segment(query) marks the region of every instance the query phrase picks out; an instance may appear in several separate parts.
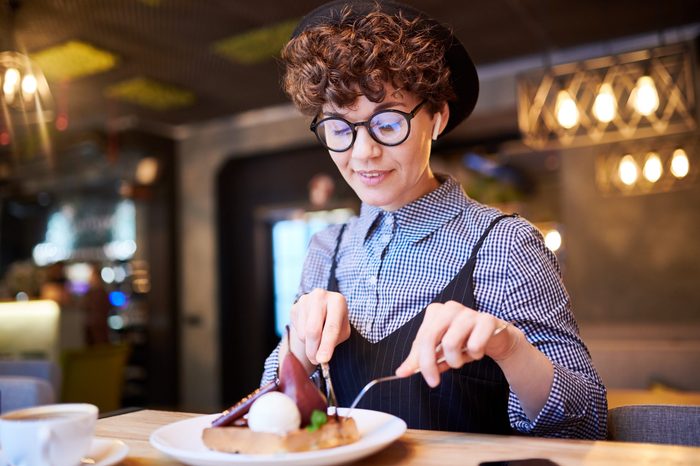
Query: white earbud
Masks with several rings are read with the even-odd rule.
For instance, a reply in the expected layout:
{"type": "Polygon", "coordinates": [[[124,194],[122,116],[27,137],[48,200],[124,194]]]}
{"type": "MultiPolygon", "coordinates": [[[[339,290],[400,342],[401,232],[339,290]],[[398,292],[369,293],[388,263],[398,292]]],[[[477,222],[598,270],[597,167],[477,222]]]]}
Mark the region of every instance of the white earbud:
{"type": "Polygon", "coordinates": [[[436,123],[433,130],[432,139],[436,141],[438,137],[440,132],[441,122],[441,116],[442,115],[438,114],[437,115],[436,123]]]}

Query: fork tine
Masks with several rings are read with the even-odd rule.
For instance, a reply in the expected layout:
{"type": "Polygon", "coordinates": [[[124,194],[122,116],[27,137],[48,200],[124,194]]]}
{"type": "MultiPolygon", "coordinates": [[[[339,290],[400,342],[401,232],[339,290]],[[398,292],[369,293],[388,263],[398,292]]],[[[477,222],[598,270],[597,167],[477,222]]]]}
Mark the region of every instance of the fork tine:
{"type": "Polygon", "coordinates": [[[374,379],[367,383],[353,401],[348,410],[345,414],[345,418],[349,418],[350,414],[362,398],[367,392],[371,388],[375,385],[379,383],[393,380],[403,378],[396,375],[392,375],[374,379]]]}

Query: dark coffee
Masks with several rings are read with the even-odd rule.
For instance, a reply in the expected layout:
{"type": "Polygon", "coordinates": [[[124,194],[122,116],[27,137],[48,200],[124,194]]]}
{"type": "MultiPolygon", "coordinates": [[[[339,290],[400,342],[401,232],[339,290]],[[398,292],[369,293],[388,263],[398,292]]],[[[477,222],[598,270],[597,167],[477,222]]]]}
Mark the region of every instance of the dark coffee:
{"type": "Polygon", "coordinates": [[[2,417],[7,420],[33,421],[38,420],[43,420],[67,418],[74,417],[85,413],[78,411],[58,411],[54,412],[23,413],[10,413],[2,417]]]}

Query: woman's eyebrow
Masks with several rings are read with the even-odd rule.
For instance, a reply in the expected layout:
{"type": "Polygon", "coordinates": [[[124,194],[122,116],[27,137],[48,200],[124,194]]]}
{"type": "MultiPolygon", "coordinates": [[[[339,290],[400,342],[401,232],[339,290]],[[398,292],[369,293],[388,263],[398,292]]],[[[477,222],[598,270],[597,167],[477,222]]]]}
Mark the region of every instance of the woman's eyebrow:
{"type": "Polygon", "coordinates": [[[403,102],[395,101],[385,101],[375,107],[375,111],[373,113],[398,106],[405,105],[403,102]]]}
{"type": "MultiPolygon", "coordinates": [[[[398,106],[405,105],[403,102],[395,101],[385,101],[378,104],[373,110],[372,114],[391,108],[398,106]]],[[[345,118],[347,113],[342,113],[333,111],[325,112],[327,111],[322,111],[322,115],[329,117],[336,117],[345,118]]]]}

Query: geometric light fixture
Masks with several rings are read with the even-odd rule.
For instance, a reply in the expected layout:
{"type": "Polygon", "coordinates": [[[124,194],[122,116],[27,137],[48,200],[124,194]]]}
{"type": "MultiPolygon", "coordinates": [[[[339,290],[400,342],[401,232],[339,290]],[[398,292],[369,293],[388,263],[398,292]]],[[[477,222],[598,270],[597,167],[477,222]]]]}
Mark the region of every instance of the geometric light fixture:
{"type": "Polygon", "coordinates": [[[5,51],[0,53],[0,76],[2,104],[10,110],[18,110],[28,112],[40,110],[52,103],[50,91],[44,75],[28,56],[16,51],[5,51]]]}
{"type": "Polygon", "coordinates": [[[517,77],[518,119],[524,142],[534,148],[578,146],[693,131],[698,128],[695,88],[695,63],[692,43],[688,42],[554,66],[547,69],[528,72],[517,77]]]}
{"type": "Polygon", "coordinates": [[[17,46],[15,38],[15,17],[20,4],[19,0],[10,0],[8,27],[2,33],[7,35],[8,50],[0,51],[0,145],[12,144],[14,158],[31,157],[40,154],[51,157],[50,141],[46,129],[46,123],[54,117],[53,112],[54,102],[47,82],[41,70],[32,59],[17,46]],[[30,142],[26,147],[21,148],[17,142],[20,138],[30,142]]]}
{"type": "Polygon", "coordinates": [[[696,184],[700,171],[700,142],[697,136],[691,135],[684,137],[653,138],[648,140],[611,144],[597,155],[595,171],[597,188],[605,195],[634,195],[674,191],[692,187],[696,184]]]}

